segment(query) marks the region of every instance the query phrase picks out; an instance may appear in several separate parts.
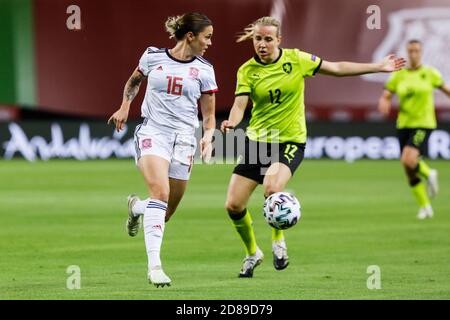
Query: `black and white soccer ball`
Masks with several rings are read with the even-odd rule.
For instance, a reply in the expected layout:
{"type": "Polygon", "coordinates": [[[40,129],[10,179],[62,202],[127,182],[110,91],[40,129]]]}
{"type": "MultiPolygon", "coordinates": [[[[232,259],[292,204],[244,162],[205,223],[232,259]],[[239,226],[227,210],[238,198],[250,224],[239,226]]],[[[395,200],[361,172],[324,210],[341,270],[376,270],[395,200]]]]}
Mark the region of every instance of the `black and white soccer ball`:
{"type": "Polygon", "coordinates": [[[271,195],[265,200],[263,211],[264,217],[267,223],[274,228],[283,230],[289,228],[293,226],[297,223],[301,216],[301,208],[299,200],[291,193],[283,192],[279,192],[271,195]]]}

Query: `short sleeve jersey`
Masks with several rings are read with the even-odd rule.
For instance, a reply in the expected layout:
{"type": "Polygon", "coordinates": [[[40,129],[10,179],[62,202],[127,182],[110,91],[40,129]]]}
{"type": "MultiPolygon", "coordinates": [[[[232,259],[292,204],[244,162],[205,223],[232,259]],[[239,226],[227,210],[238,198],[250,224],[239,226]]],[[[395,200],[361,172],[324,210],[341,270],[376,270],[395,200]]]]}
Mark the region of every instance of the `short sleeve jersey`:
{"type": "Polygon", "coordinates": [[[312,76],[320,69],[322,61],[319,57],[296,49],[280,49],[280,57],[272,63],[266,65],[256,56],[243,64],[237,72],[237,83],[235,95],[249,95],[253,104],[250,122],[247,128],[247,136],[252,140],[257,141],[282,143],[287,142],[306,143],[307,133],[305,117],[304,92],[305,86],[304,78],[312,76]]]}
{"type": "Polygon", "coordinates": [[[422,66],[415,70],[403,69],[392,74],[385,86],[386,89],[398,95],[400,104],[399,113],[397,119],[397,128],[424,128],[431,129],[436,128],[436,121],[433,92],[434,89],[440,87],[444,84],[442,77],[438,71],[432,67],[422,66]]]}
{"type": "Polygon", "coordinates": [[[198,117],[198,100],[203,93],[213,93],[218,91],[213,66],[206,60],[199,56],[195,57],[189,61],[182,61],[171,56],[168,49],[160,49],[153,47],[149,47],[143,54],[139,62],[138,70],[147,78],[147,87],[144,99],[141,108],[142,117],[148,118],[152,123],[164,126],[183,133],[192,133],[199,126],[198,117]]]}

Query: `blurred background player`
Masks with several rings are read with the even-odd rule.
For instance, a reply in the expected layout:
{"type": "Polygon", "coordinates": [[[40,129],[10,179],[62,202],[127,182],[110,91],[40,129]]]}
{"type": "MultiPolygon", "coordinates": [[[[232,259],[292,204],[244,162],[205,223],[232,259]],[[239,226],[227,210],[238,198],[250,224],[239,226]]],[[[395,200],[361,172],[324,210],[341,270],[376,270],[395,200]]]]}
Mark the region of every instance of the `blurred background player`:
{"type": "Polygon", "coordinates": [[[201,57],[212,43],[213,27],[209,18],[199,13],[187,13],[180,16],[169,18],[166,22],[166,29],[177,42],[172,49],[158,49],[150,46],[142,56],[137,67],[126,84],[121,107],[111,117],[108,122],[113,121],[118,131],[123,129],[128,117],[131,102],[137,94],[142,81],[147,78],[147,88],[141,111],[144,122],[136,127],[134,137],[136,149],[136,162],[148,188],[149,198],[141,201],[135,194],[128,197],[128,213],[127,228],[130,236],[136,236],[140,225],[140,216],[143,215],[146,248],[148,257],[148,273],[149,281],[157,286],[171,285],[171,279],[163,272],[160,253],[165,224],[174,213],[185,191],[191,173],[193,158],[196,148],[195,130],[199,125],[197,114],[197,102],[200,101],[203,120],[204,135],[200,143],[202,159],[209,158],[211,153],[211,141],[216,123],[215,116],[215,94],[218,90],[213,66],[201,57]]]}
{"type": "Polygon", "coordinates": [[[396,125],[401,151],[401,161],[414,196],[420,208],[418,214],[419,219],[431,218],[434,213],[429,199],[433,197],[438,193],[438,171],[430,168],[421,157],[427,154],[428,139],[432,131],[437,125],[435,113],[433,91],[436,87],[450,97],[450,87],[446,86],[439,71],[434,68],[422,65],[422,43],[417,40],[411,40],[407,43],[408,67],[391,75],[379,100],[379,111],[385,115],[389,115],[391,108],[391,101],[393,94],[398,94],[400,105],[396,125]],[[421,177],[427,181],[427,188],[422,181],[421,177]]]}
{"type": "MultiPolygon", "coordinates": [[[[236,166],[231,177],[225,206],[234,225],[244,244],[246,255],[239,277],[252,277],[254,268],[262,262],[263,254],[256,244],[250,213],[246,207],[249,199],[258,184],[263,184],[265,197],[283,190],[303,159],[307,134],[304,107],[304,78],[319,73],[336,76],[353,76],[368,73],[396,71],[403,67],[405,60],[396,58],[392,55],[385,57],[380,63],[327,62],[314,55],[295,49],[280,49],[281,37],[280,22],[273,17],[262,17],[247,27],[237,42],[252,39],[256,55],[241,66],[237,73],[237,86],[234,103],[228,119],[222,122],[221,127],[222,131],[236,127],[243,118],[245,110],[250,99],[253,104],[251,117],[247,132],[244,161],[236,166]],[[255,164],[248,161],[256,149],[265,143],[270,144],[263,150],[275,150],[270,163],[264,164],[258,158],[255,164]],[[275,137],[269,133],[275,133],[275,137]]],[[[275,269],[282,270],[288,266],[287,246],[282,230],[272,229],[272,241],[273,261],[275,269]]]]}

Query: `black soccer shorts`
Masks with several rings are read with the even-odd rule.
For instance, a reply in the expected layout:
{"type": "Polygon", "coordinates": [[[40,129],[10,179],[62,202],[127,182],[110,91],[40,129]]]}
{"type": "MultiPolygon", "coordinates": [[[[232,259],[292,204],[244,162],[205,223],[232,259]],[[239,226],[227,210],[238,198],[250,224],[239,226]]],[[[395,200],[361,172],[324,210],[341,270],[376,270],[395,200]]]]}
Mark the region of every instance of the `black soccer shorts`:
{"type": "Polygon", "coordinates": [[[407,129],[398,129],[397,134],[399,141],[400,145],[400,149],[402,152],[405,146],[410,146],[415,148],[419,150],[421,155],[427,155],[428,151],[428,142],[430,135],[433,130],[432,129],[416,128],[409,128],[407,129]]]}
{"type": "Polygon", "coordinates": [[[283,143],[271,143],[259,142],[251,140],[246,137],[245,142],[244,154],[239,155],[238,165],[234,168],[233,173],[253,180],[262,185],[267,170],[271,164],[279,162],[284,164],[289,167],[292,176],[301,163],[304,157],[305,145],[304,143],[287,142],[283,143]]]}

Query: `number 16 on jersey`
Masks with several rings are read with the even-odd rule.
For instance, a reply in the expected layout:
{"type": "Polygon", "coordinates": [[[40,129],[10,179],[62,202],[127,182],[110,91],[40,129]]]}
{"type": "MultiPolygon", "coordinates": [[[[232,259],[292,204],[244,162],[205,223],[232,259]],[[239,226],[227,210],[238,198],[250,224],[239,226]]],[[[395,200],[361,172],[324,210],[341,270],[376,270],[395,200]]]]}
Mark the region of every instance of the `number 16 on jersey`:
{"type": "Polygon", "coordinates": [[[169,94],[181,96],[182,94],[182,86],[183,86],[181,82],[184,79],[181,77],[177,77],[167,76],[168,82],[167,93],[169,94]]]}

